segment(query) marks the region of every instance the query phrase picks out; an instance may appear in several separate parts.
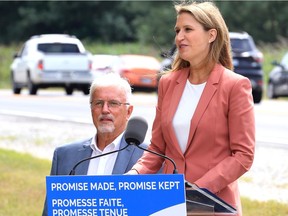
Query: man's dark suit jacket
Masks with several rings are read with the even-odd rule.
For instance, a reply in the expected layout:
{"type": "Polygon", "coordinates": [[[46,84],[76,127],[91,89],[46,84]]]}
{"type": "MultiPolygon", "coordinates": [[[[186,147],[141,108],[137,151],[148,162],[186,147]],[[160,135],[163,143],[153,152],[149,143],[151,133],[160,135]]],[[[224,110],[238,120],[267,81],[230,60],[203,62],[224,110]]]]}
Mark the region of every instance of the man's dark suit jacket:
{"type": "MultiPolygon", "coordinates": [[[[50,175],[68,175],[77,162],[81,160],[86,158],[91,157],[92,151],[90,146],[92,138],[79,142],[77,142],[59,147],[55,149],[53,157],[52,166],[50,175]]],[[[133,145],[131,145],[124,150],[119,152],[115,162],[112,174],[123,174],[129,171],[137,161],[143,154],[143,150],[140,149],[133,145]]],[[[88,168],[90,160],[89,160],[82,163],[77,167],[75,171],[75,175],[87,175],[88,168]]],[[[127,144],[123,136],[120,143],[120,149],[124,148],[127,144]]],[[[43,210],[42,216],[48,216],[46,201],[45,199],[44,209],[43,210]]],[[[141,147],[147,148],[147,144],[141,144],[141,147]]]]}

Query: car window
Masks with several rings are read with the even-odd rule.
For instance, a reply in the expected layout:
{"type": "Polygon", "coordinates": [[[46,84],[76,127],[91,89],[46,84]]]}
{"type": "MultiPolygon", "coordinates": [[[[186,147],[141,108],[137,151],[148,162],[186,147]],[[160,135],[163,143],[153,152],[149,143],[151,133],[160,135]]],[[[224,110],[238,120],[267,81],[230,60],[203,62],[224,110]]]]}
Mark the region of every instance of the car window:
{"type": "Polygon", "coordinates": [[[80,52],[77,45],[76,44],[58,43],[40,43],[42,44],[38,44],[37,49],[45,53],[78,53],[80,52]]]}
{"type": "Polygon", "coordinates": [[[248,39],[238,39],[234,38],[232,39],[231,37],[231,46],[233,51],[237,51],[241,52],[252,51],[252,48],[250,44],[248,39]]]}

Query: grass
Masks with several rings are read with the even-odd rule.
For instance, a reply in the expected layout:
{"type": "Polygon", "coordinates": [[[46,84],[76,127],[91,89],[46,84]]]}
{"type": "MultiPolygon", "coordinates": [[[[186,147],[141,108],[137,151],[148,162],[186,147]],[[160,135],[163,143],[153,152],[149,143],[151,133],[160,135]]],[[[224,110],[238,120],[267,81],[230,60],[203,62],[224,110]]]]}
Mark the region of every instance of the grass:
{"type": "Polygon", "coordinates": [[[16,215],[21,216],[34,216],[41,215],[44,201],[45,197],[45,177],[50,171],[50,162],[46,160],[35,159],[31,156],[27,154],[21,154],[11,151],[0,149],[0,195],[1,199],[0,206],[0,216],[12,216],[16,215]]]}
{"type": "Polygon", "coordinates": [[[9,46],[1,45],[0,46],[0,88],[10,88],[10,64],[11,64],[13,60],[13,56],[20,48],[20,46],[14,45],[9,46]]]}
{"type": "Polygon", "coordinates": [[[127,54],[137,54],[150,55],[155,57],[159,60],[161,61],[160,52],[161,52],[157,47],[149,46],[139,43],[125,43],[105,44],[101,43],[87,42],[83,41],[83,43],[88,51],[94,54],[108,54],[112,55],[127,54]]]}
{"type": "MultiPolygon", "coordinates": [[[[45,197],[45,177],[50,171],[51,162],[47,160],[42,160],[34,158],[27,154],[18,153],[8,150],[0,149],[0,195],[1,199],[0,206],[0,216],[15,216],[13,215],[22,216],[36,216],[41,215],[42,210],[45,197]]],[[[272,201],[264,202],[253,201],[247,198],[242,198],[243,214],[245,216],[288,216],[288,208],[287,204],[283,204],[272,201]]]]}
{"type": "Polygon", "coordinates": [[[260,44],[259,47],[264,56],[263,68],[264,74],[264,82],[267,83],[269,74],[273,67],[272,62],[273,61],[277,60],[276,61],[280,62],[285,53],[288,51],[288,40],[286,41],[281,41],[275,44],[260,44]]]}
{"type": "Polygon", "coordinates": [[[286,204],[282,204],[274,201],[260,202],[256,201],[252,201],[247,198],[241,198],[242,202],[243,214],[243,216],[287,216],[288,214],[288,205],[286,204]]]}

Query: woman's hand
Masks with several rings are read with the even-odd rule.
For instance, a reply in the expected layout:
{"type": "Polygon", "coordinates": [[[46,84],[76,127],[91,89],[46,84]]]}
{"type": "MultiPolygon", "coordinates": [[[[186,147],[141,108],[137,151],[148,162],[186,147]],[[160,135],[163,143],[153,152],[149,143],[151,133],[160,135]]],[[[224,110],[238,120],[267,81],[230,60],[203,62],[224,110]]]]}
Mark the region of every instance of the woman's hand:
{"type": "Polygon", "coordinates": [[[123,175],[135,175],[139,174],[137,170],[136,169],[132,169],[130,170],[126,173],[123,175]]]}

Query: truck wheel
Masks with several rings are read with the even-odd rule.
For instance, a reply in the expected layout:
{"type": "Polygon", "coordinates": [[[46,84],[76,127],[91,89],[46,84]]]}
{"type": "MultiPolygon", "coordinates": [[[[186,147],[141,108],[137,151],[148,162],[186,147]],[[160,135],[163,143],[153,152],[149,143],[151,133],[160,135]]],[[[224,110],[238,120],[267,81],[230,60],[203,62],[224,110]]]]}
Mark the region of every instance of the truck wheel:
{"type": "Polygon", "coordinates": [[[267,91],[267,95],[269,99],[276,99],[277,98],[277,94],[276,96],[274,90],[274,85],[271,81],[270,83],[269,81],[267,91]]]}
{"type": "Polygon", "coordinates": [[[84,95],[88,95],[90,91],[90,85],[85,87],[84,88],[83,86],[82,91],[84,95]]]}
{"type": "Polygon", "coordinates": [[[262,91],[254,91],[252,92],[253,96],[254,103],[256,103],[256,104],[261,102],[262,96],[262,91]]]}
{"type": "Polygon", "coordinates": [[[20,94],[21,92],[21,87],[18,87],[17,83],[15,81],[14,76],[12,71],[11,73],[11,77],[12,89],[14,94],[20,94]]]}
{"type": "Polygon", "coordinates": [[[29,75],[28,77],[28,90],[30,95],[36,95],[37,93],[37,89],[38,91],[37,87],[38,86],[34,84],[29,75]]]}
{"type": "Polygon", "coordinates": [[[66,95],[72,95],[73,93],[73,88],[71,86],[67,86],[65,87],[66,95]]]}

